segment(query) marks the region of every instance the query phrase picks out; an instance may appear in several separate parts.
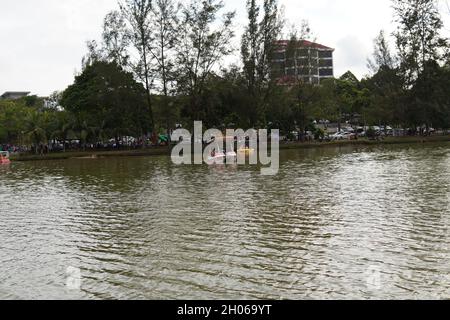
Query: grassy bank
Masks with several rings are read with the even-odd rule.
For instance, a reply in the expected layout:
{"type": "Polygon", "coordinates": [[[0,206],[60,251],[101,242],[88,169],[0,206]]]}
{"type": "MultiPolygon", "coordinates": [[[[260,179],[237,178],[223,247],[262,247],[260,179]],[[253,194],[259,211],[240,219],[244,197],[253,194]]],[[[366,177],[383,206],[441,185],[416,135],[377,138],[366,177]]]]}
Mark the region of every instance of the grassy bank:
{"type": "Polygon", "coordinates": [[[363,138],[356,140],[351,141],[347,140],[328,142],[318,143],[320,142],[300,143],[288,143],[280,145],[280,149],[285,150],[291,149],[310,148],[332,147],[341,146],[370,146],[385,145],[408,144],[418,144],[429,143],[446,142],[450,142],[450,135],[445,136],[418,137],[388,137],[383,140],[370,140],[363,138]]]}
{"type": "MultiPolygon", "coordinates": [[[[134,150],[104,151],[89,151],[52,153],[43,155],[33,155],[29,154],[15,155],[11,156],[11,161],[29,161],[52,160],[78,159],[89,158],[125,157],[142,156],[161,156],[170,155],[170,149],[166,146],[157,148],[134,150]]],[[[314,148],[320,148],[346,146],[368,146],[404,144],[418,144],[427,143],[450,142],[450,136],[433,136],[431,137],[389,137],[381,141],[371,141],[366,139],[362,139],[351,141],[345,141],[325,142],[321,143],[317,142],[299,143],[282,143],[280,147],[281,150],[303,149],[314,148]]]]}
{"type": "Polygon", "coordinates": [[[162,156],[171,154],[169,148],[165,147],[160,147],[162,148],[158,148],[135,150],[129,150],[107,151],[90,151],[64,152],[52,153],[41,155],[26,154],[16,155],[12,155],[11,158],[12,161],[29,161],[52,160],[81,159],[92,158],[124,157],[143,156],[162,156]]]}

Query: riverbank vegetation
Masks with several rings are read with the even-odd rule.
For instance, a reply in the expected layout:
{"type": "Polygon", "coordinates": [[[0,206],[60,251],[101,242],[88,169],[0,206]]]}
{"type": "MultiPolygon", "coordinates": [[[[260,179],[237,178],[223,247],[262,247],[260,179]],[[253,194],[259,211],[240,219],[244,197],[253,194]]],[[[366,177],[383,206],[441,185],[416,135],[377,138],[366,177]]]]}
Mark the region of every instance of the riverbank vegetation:
{"type": "MultiPolygon", "coordinates": [[[[25,153],[12,155],[10,160],[23,162],[45,160],[57,160],[78,159],[93,160],[102,158],[115,157],[168,156],[172,155],[170,146],[159,146],[159,147],[140,149],[130,149],[124,148],[121,150],[101,150],[95,149],[82,151],[82,150],[62,152],[56,152],[39,155],[25,153]]],[[[382,140],[370,140],[366,139],[352,140],[346,140],[326,142],[313,141],[307,142],[288,142],[280,144],[280,150],[294,150],[324,148],[357,147],[366,147],[375,146],[380,147],[392,145],[417,145],[421,144],[425,145],[437,143],[450,143],[450,136],[438,136],[418,137],[388,137],[382,140]]]]}
{"type": "Polygon", "coordinates": [[[340,77],[323,80],[318,85],[296,79],[280,86],[279,78],[274,74],[273,56],[277,48],[277,40],[288,38],[287,63],[295,61],[297,45],[301,39],[316,41],[307,22],[294,28],[282,16],[277,0],[247,0],[247,25],[242,36],[240,50],[233,48],[235,13],[225,11],[223,2],[216,0],[194,0],[190,2],[170,0],[122,0],[117,8],[105,17],[101,41],[88,41],[88,52],[82,60],[82,69],[76,77],[74,83],[61,93],[56,93],[44,103],[38,97],[29,97],[15,101],[0,101],[0,143],[27,147],[34,153],[52,150],[119,147],[124,141],[136,148],[158,143],[158,134],[166,134],[180,125],[189,129],[195,120],[203,120],[204,127],[229,128],[279,128],[286,137],[297,131],[299,140],[306,140],[308,133],[322,140],[328,123],[336,123],[339,130],[348,126],[367,128],[373,126],[381,128],[401,128],[410,135],[428,135],[436,129],[450,129],[450,65],[448,40],[442,36],[443,23],[434,0],[392,0],[397,31],[390,36],[382,30],[374,42],[374,55],[369,59],[370,75],[359,81],[350,71],[340,77]],[[239,56],[240,63],[235,65],[223,64],[231,56],[239,56]],[[393,39],[396,47],[389,46],[393,39]]]}

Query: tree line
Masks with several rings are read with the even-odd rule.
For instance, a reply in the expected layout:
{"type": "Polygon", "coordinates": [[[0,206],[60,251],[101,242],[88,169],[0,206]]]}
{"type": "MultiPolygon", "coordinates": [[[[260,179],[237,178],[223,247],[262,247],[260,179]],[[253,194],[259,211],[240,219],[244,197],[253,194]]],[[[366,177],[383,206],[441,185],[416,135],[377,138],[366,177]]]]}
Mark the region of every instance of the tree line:
{"type": "Polygon", "coordinates": [[[295,63],[299,40],[304,39],[315,40],[307,22],[298,27],[292,26],[284,19],[277,0],[246,0],[247,23],[240,42],[240,48],[233,48],[235,12],[226,12],[224,2],[219,0],[193,0],[189,2],[170,0],[123,0],[118,2],[118,9],[108,13],[104,19],[101,41],[88,41],[88,52],[82,60],[82,69],[72,85],[54,98],[59,102],[52,108],[40,108],[38,102],[22,101],[0,101],[0,142],[26,142],[36,146],[50,140],[66,141],[74,137],[83,144],[118,139],[124,136],[148,137],[153,133],[166,133],[180,124],[189,129],[195,120],[202,120],[206,127],[227,128],[276,128],[285,133],[316,131],[315,123],[326,120],[340,124],[409,128],[412,135],[417,133],[417,127],[427,132],[432,128],[448,129],[450,125],[450,64],[448,39],[442,36],[443,22],[435,0],[391,0],[397,29],[391,36],[382,31],[374,41],[374,53],[368,63],[371,74],[359,81],[350,71],[340,77],[323,80],[319,85],[296,79],[288,85],[279,85],[274,72],[273,58],[279,39],[288,38],[287,62],[295,63]],[[236,56],[238,51],[241,63],[234,65],[225,64],[226,58],[236,56]]]}

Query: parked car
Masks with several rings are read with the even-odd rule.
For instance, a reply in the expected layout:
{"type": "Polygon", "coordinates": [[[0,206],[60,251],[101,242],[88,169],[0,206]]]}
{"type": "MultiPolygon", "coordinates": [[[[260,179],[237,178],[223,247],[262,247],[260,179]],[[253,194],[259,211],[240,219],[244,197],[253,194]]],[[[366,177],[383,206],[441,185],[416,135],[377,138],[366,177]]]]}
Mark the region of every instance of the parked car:
{"type": "Polygon", "coordinates": [[[341,131],[342,132],[337,132],[337,133],[331,136],[330,135],[331,141],[334,141],[345,140],[348,133],[341,131]]]}
{"type": "Polygon", "coordinates": [[[330,140],[333,141],[339,140],[343,140],[342,132],[338,132],[334,134],[329,136],[330,140]]]}
{"type": "Polygon", "coordinates": [[[352,132],[344,132],[342,136],[344,140],[352,140],[356,138],[356,134],[352,132]]]}
{"type": "Polygon", "coordinates": [[[346,140],[350,140],[356,138],[356,134],[354,132],[344,131],[340,131],[342,132],[338,132],[335,134],[330,136],[330,140],[333,141],[346,140]]]}

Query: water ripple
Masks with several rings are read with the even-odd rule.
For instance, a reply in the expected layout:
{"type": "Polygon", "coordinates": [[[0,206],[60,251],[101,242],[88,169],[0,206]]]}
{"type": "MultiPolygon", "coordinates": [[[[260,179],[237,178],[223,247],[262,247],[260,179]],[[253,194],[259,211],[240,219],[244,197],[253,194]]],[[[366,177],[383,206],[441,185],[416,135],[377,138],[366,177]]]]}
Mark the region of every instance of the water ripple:
{"type": "Polygon", "coordinates": [[[332,298],[340,299],[393,298],[416,299],[450,298],[450,215],[450,150],[448,144],[424,146],[378,147],[288,151],[282,153],[280,173],[275,177],[262,177],[254,167],[225,168],[201,166],[189,167],[172,165],[167,158],[129,158],[22,163],[16,163],[0,169],[0,272],[0,299],[178,299],[309,299],[332,298]],[[66,289],[67,267],[81,268],[82,284],[80,292],[66,289]],[[369,285],[372,270],[378,271],[378,286],[369,285]]]}

